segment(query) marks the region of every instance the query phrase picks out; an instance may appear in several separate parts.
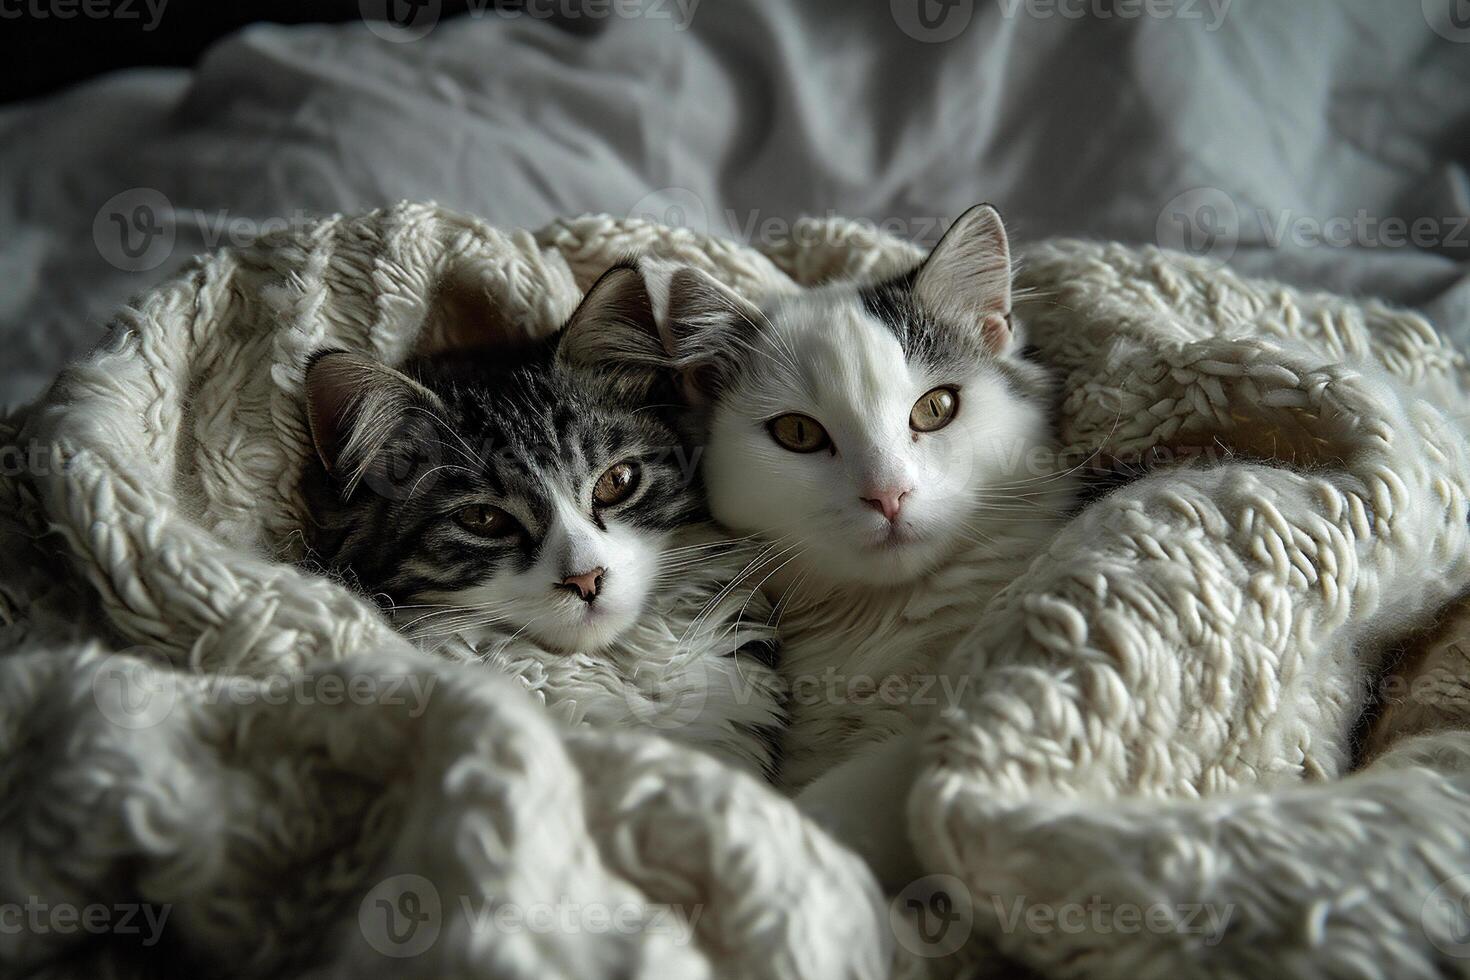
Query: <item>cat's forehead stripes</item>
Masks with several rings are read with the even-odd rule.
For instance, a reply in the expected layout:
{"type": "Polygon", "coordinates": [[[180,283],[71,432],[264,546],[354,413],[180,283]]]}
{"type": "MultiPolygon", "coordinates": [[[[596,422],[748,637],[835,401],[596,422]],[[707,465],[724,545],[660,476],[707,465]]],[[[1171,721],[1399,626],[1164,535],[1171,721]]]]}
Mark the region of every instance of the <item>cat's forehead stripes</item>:
{"type": "Polygon", "coordinates": [[[921,362],[938,371],[951,371],[980,359],[997,360],[989,355],[977,331],[942,319],[916,301],[913,291],[914,277],[912,273],[882,283],[864,286],[857,291],[857,299],[873,320],[883,325],[896,338],[906,357],[913,361],[921,362]]]}
{"type": "Polygon", "coordinates": [[[657,414],[613,401],[587,380],[537,360],[508,371],[473,377],[472,382],[437,380],[431,374],[421,380],[441,396],[453,417],[449,421],[458,433],[484,447],[483,458],[506,494],[533,510],[537,534],[553,519],[553,499],[590,510],[592,487],[609,466],[629,457],[639,460],[648,478],[647,499],[625,516],[629,521],[652,528],[668,527],[688,519],[697,506],[698,494],[672,462],[678,436],[657,414]]]}
{"type": "Polygon", "coordinates": [[[619,417],[591,403],[587,395],[554,373],[523,369],[487,386],[457,384],[438,390],[454,418],[446,420],[477,449],[488,472],[508,491],[515,485],[523,491],[537,485],[576,492],[599,475],[613,454],[646,451],[652,433],[641,431],[619,417]]]}
{"type": "Polygon", "coordinates": [[[417,459],[400,488],[380,495],[371,484],[347,500],[335,499],[343,513],[335,517],[335,559],[354,569],[364,587],[400,600],[422,593],[450,593],[488,580],[501,571],[528,573],[573,513],[579,523],[604,529],[611,524],[659,533],[704,516],[701,490],[674,461],[679,437],[663,415],[617,398],[594,379],[560,368],[544,349],[507,364],[490,355],[463,352],[414,361],[403,370],[435,399],[425,409],[435,421],[404,435],[403,455],[417,459]],[[607,468],[629,457],[640,461],[642,481],[634,497],[604,517],[593,509],[592,487],[607,468]],[[523,526],[525,534],[477,541],[457,529],[451,517],[460,508],[478,503],[501,507],[523,526]]]}

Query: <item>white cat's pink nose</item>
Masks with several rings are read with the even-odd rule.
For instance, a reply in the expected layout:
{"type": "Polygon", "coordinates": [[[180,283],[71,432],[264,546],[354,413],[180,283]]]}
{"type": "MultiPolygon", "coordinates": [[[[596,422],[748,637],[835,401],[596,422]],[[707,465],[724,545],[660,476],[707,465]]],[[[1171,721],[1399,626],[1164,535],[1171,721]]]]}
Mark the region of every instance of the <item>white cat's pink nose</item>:
{"type": "Polygon", "coordinates": [[[583,600],[589,602],[593,601],[599,592],[605,572],[604,568],[598,567],[580,574],[566,576],[557,586],[577,594],[583,600]]]}
{"type": "Polygon", "coordinates": [[[896,521],[900,513],[903,499],[910,493],[911,489],[875,489],[860,498],[864,503],[876,510],[881,512],[888,521],[892,522],[896,521]]]}

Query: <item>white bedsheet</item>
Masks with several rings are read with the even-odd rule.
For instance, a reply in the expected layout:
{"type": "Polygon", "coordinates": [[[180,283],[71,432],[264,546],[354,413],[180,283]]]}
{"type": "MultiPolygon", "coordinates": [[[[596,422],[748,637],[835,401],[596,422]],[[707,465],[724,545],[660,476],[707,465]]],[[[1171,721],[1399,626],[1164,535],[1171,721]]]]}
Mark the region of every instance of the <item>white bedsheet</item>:
{"type": "Polygon", "coordinates": [[[1142,7],[1080,0],[966,0],[930,8],[932,28],[903,0],[869,3],[647,0],[641,18],[607,16],[600,32],[578,36],[539,19],[482,14],[439,23],[421,40],[397,43],[361,25],[249,29],[216,45],[195,70],[153,70],[109,76],[57,96],[0,111],[0,405],[35,396],[62,361],[88,348],[117,304],[160,280],[196,253],[321,213],[427,198],[507,226],[538,226],[554,216],[589,211],[652,213],[758,242],[780,238],[797,215],[832,212],[868,218],[913,238],[932,239],[947,220],[978,199],[998,203],[1021,240],[1068,233],[1179,245],[1194,231],[1194,245],[1257,274],[1417,305],[1448,333],[1470,338],[1470,196],[1464,126],[1470,115],[1470,33],[1432,15],[1437,1],[1303,0],[1270,5],[1220,0],[1156,0],[1168,17],[1123,17],[1142,7]],[[1419,220],[1423,247],[1390,244],[1419,220]],[[121,247],[128,228],[136,257],[121,247]]]}

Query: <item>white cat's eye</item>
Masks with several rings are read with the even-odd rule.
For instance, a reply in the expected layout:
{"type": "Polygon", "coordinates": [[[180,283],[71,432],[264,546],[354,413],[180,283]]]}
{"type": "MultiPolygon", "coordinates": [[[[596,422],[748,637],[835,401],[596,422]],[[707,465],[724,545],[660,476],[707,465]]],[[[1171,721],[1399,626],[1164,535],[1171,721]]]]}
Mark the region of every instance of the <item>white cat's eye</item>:
{"type": "Polygon", "coordinates": [[[513,517],[501,509],[488,505],[477,504],[460,508],[454,515],[455,522],[464,529],[479,536],[490,538],[505,537],[516,533],[519,529],[519,524],[513,517]]]}
{"type": "Polygon", "coordinates": [[[812,453],[828,447],[831,443],[828,433],[815,419],[801,413],[788,413],[774,419],[767,423],[767,427],[773,439],[785,449],[798,453],[812,453]]]}
{"type": "Polygon", "coordinates": [[[598,480],[593,489],[593,502],[595,507],[609,507],[623,502],[630,497],[639,484],[640,474],[636,463],[630,460],[625,460],[610,467],[598,480]]]}
{"type": "Polygon", "coordinates": [[[943,428],[955,418],[959,405],[959,391],[952,386],[940,386],[927,392],[917,400],[911,409],[910,418],[910,427],[917,432],[932,432],[943,428]]]}

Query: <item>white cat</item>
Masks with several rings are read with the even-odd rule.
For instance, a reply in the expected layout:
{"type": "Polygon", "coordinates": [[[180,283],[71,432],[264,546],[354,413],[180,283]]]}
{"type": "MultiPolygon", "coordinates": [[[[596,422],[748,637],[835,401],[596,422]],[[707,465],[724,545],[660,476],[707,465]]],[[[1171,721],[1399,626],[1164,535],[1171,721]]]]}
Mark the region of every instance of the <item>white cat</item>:
{"type": "Polygon", "coordinates": [[[651,261],[642,265],[659,328],[658,337],[628,335],[606,346],[610,361],[643,364],[662,358],[680,373],[687,398],[702,409],[707,435],[703,468],[712,515],[735,533],[760,535],[767,543],[761,575],[777,605],[790,722],[783,745],[782,782],[812,811],[876,860],[894,860],[889,843],[865,841],[900,827],[906,774],[913,768],[913,748],[904,737],[920,714],[954,701],[969,678],[943,675],[943,661],[995,594],[1006,587],[1047,544],[1074,502],[1076,483],[1055,452],[1053,381],[1044,369],[1023,357],[1012,316],[1012,269],[1006,232],[995,208],[980,204],[958,219],[924,262],[909,274],[875,285],[841,284],[747,300],[698,270],[651,261]],[[864,746],[886,740],[886,744],[811,784],[864,746]]]}
{"type": "Polygon", "coordinates": [[[645,264],[644,270],[665,345],[691,397],[705,408],[708,434],[703,466],[711,513],[735,533],[761,535],[768,543],[766,588],[779,603],[782,673],[791,695],[782,780],[799,789],[863,745],[910,729],[915,710],[951,701],[964,679],[941,676],[942,661],[993,595],[1014,579],[1054,534],[1074,498],[1074,483],[1055,453],[1052,378],[1021,354],[1013,319],[1008,239],[996,209],[981,204],[958,219],[924,263],[910,273],[877,285],[840,284],[748,301],[697,270],[645,264]]]}

